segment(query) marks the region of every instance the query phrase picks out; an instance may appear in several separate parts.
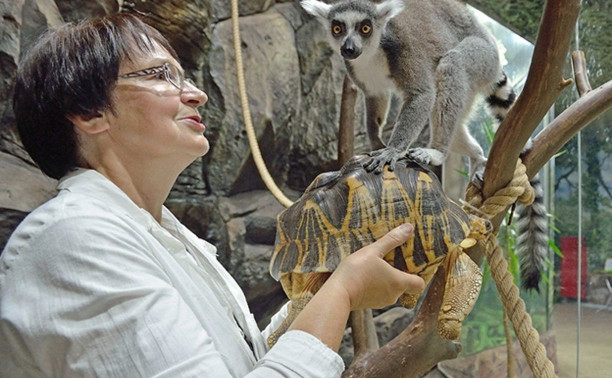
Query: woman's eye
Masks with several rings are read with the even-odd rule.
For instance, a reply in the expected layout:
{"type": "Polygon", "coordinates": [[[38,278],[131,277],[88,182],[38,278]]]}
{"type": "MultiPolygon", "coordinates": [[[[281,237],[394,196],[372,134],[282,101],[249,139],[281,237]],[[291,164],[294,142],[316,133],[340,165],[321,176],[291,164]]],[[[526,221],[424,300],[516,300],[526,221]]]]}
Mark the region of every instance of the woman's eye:
{"type": "Polygon", "coordinates": [[[164,72],[159,72],[154,75],[154,78],[160,80],[165,80],[165,76],[164,72]]]}

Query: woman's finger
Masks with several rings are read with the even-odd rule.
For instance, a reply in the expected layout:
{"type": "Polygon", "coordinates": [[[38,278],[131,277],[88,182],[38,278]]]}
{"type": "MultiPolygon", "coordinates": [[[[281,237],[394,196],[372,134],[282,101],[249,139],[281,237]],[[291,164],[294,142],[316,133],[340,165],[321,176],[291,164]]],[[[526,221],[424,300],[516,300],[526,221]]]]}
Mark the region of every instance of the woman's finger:
{"type": "Polygon", "coordinates": [[[381,238],[375,242],[371,244],[371,248],[375,250],[377,255],[382,258],[390,251],[406,242],[413,234],[415,228],[409,223],[405,223],[393,229],[386,234],[381,238]]]}
{"type": "Polygon", "coordinates": [[[404,288],[404,292],[408,294],[418,294],[422,292],[425,288],[425,284],[424,280],[420,277],[416,275],[403,272],[396,270],[402,275],[401,280],[404,288]]]}

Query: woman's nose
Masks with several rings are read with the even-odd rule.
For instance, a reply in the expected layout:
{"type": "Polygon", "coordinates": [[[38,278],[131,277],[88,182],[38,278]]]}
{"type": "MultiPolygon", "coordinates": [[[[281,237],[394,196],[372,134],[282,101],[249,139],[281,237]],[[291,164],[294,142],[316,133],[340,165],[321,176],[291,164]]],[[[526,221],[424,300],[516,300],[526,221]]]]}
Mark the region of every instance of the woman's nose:
{"type": "Polygon", "coordinates": [[[181,92],[181,101],[185,104],[196,108],[204,104],[208,101],[208,97],[206,93],[198,88],[196,85],[190,82],[186,81],[184,84],[185,86],[181,92]]]}

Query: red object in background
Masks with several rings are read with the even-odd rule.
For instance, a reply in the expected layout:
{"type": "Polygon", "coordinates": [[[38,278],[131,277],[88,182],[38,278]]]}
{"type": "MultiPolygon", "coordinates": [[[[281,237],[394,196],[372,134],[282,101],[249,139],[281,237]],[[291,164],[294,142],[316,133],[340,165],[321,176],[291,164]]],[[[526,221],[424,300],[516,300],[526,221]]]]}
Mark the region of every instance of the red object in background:
{"type": "MultiPolygon", "coordinates": [[[[572,236],[561,236],[561,250],[563,254],[563,258],[561,260],[561,296],[571,298],[577,298],[577,279],[578,257],[578,237],[572,236]]],[[[584,236],[582,239],[581,279],[581,298],[586,298],[587,280],[587,248],[584,236]]]]}

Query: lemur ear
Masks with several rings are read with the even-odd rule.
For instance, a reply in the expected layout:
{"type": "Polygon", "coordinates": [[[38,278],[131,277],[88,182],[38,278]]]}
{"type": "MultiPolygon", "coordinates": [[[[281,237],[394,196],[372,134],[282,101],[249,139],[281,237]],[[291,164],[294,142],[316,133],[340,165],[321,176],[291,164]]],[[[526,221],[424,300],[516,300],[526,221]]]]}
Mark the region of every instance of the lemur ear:
{"type": "Polygon", "coordinates": [[[308,13],[316,17],[326,19],[328,15],[331,8],[331,5],[322,2],[317,0],[301,0],[300,3],[303,9],[308,13]]]}
{"type": "Polygon", "coordinates": [[[376,10],[380,18],[388,20],[396,16],[404,10],[405,6],[403,0],[388,0],[383,2],[376,5],[376,10]]]}

